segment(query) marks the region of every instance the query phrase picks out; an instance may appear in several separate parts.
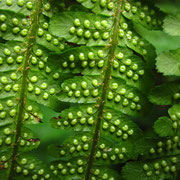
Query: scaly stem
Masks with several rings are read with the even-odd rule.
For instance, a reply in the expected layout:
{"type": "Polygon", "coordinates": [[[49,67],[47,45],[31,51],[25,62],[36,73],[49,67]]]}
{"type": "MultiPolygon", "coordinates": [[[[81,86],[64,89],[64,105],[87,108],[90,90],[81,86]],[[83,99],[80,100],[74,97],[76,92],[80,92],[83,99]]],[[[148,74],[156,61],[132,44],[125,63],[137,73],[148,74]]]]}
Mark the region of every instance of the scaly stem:
{"type": "Polygon", "coordinates": [[[28,34],[26,44],[26,50],[24,54],[24,59],[23,64],[21,69],[22,73],[22,78],[20,90],[20,95],[18,108],[16,132],[15,138],[15,142],[13,148],[12,161],[9,174],[8,180],[12,180],[15,176],[15,169],[16,159],[18,154],[18,150],[19,142],[21,134],[22,124],[24,116],[24,109],[26,102],[26,97],[27,81],[28,75],[29,63],[33,49],[33,45],[35,42],[36,34],[38,26],[40,12],[42,5],[42,1],[44,0],[34,0],[34,9],[33,9],[30,17],[31,19],[31,25],[28,34]]]}
{"type": "Polygon", "coordinates": [[[86,173],[85,180],[89,180],[91,168],[92,168],[93,160],[95,155],[95,151],[97,146],[100,135],[100,133],[101,121],[103,117],[103,113],[105,102],[106,97],[107,93],[107,90],[109,86],[109,81],[111,77],[111,69],[113,61],[115,57],[115,50],[118,44],[118,31],[119,27],[121,10],[122,4],[122,0],[118,0],[117,4],[116,8],[117,6],[116,12],[114,17],[115,19],[114,23],[114,27],[112,36],[112,40],[110,44],[110,48],[109,52],[108,61],[106,72],[104,77],[103,88],[101,98],[100,100],[98,113],[97,122],[95,129],[92,145],[92,146],[88,162],[88,165],[86,173]]]}

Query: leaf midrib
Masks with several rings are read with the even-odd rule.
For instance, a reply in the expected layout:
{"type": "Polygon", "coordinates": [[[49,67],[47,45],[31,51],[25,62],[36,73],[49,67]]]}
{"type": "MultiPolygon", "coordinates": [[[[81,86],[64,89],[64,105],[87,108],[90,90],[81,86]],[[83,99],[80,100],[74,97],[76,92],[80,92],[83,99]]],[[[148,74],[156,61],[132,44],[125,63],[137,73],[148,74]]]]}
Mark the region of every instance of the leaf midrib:
{"type": "Polygon", "coordinates": [[[42,5],[43,0],[34,0],[34,8],[32,11],[30,18],[30,23],[31,25],[28,34],[26,42],[26,50],[24,54],[24,61],[21,69],[22,73],[22,78],[20,90],[20,94],[18,110],[17,117],[17,123],[15,133],[15,140],[13,149],[11,166],[10,168],[8,180],[12,180],[15,176],[15,172],[16,156],[18,155],[18,151],[19,141],[21,133],[23,117],[24,108],[26,103],[26,93],[28,78],[29,60],[30,62],[31,55],[33,51],[33,45],[35,41],[38,25],[39,20],[39,16],[42,5]]]}
{"type": "Polygon", "coordinates": [[[105,102],[106,97],[109,84],[109,81],[111,77],[111,69],[113,61],[115,57],[115,51],[116,47],[118,44],[118,32],[120,20],[121,11],[122,1],[124,0],[118,0],[116,8],[117,6],[116,12],[114,16],[114,26],[112,36],[112,40],[110,44],[109,56],[108,60],[107,67],[103,83],[102,92],[102,94],[99,103],[98,115],[97,119],[97,123],[95,129],[94,134],[91,151],[90,150],[90,155],[88,161],[87,170],[85,176],[85,180],[89,180],[90,172],[92,167],[93,161],[95,155],[95,151],[97,146],[100,135],[100,131],[101,121],[103,117],[103,113],[105,102]]]}

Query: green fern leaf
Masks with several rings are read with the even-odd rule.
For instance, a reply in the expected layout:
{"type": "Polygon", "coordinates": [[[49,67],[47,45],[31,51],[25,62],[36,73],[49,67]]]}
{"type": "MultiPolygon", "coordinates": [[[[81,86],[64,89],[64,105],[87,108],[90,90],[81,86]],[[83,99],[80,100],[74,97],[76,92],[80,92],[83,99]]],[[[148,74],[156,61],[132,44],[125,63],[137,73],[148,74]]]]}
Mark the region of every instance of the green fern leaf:
{"type": "Polygon", "coordinates": [[[104,17],[100,15],[98,15],[94,16],[93,14],[82,12],[64,12],[54,16],[52,19],[50,27],[50,32],[57,36],[65,38],[70,42],[76,43],[79,44],[88,44],[86,45],[91,46],[95,45],[98,46],[102,45],[103,46],[109,42],[110,41],[110,37],[112,24],[113,23],[112,18],[108,17],[104,17]],[[84,21],[84,24],[79,24],[79,23],[84,21]],[[97,29],[101,31],[97,31],[97,30],[97,29]],[[73,18],[76,17],[76,19],[73,18]],[[58,30],[61,29],[61,31],[58,30]]]}
{"type": "MultiPolygon", "coordinates": [[[[60,179],[108,179],[112,180],[121,178],[112,170],[115,165],[120,163],[124,163],[129,160],[135,160],[141,153],[136,144],[136,140],[141,139],[142,135],[140,130],[130,117],[142,116],[150,110],[150,105],[146,99],[146,95],[153,83],[152,68],[154,57],[154,50],[150,44],[142,39],[133,29],[132,22],[140,22],[140,19],[132,17],[131,14],[125,13],[127,3],[122,1],[115,1],[111,2],[101,1],[77,0],[85,7],[93,12],[83,11],[65,11],[54,16],[50,22],[50,32],[54,35],[65,39],[75,47],[61,53],[55,53],[49,56],[48,65],[56,64],[56,69],[60,73],[71,76],[61,83],[61,89],[58,98],[62,103],[69,103],[70,107],[62,111],[59,116],[51,119],[51,124],[54,128],[61,129],[74,130],[73,136],[66,139],[61,146],[50,146],[49,151],[58,159],[50,165],[53,174],[60,179]],[[108,11],[109,6],[114,7],[108,11]],[[150,83],[144,83],[150,80],[150,83]],[[104,7],[101,6],[105,3],[104,7]]],[[[144,26],[152,29],[152,26],[144,22],[144,26]]],[[[79,6],[75,4],[77,9],[79,6]]],[[[80,5],[79,9],[83,9],[80,5]]]]}
{"type": "Polygon", "coordinates": [[[43,119],[39,104],[42,104],[56,110],[61,107],[55,94],[60,90],[58,83],[62,82],[63,76],[61,77],[59,73],[47,64],[48,55],[53,51],[60,52],[64,49],[63,40],[49,34],[48,29],[48,24],[49,18],[44,15],[46,11],[50,12],[50,4],[42,0],[19,0],[15,1],[11,0],[0,0],[0,34],[1,38],[0,49],[0,179],[8,180],[23,179],[50,179],[50,173],[46,166],[36,158],[31,156],[29,152],[38,147],[40,143],[40,139],[36,138],[31,130],[27,128],[27,125],[41,123],[43,119]]]}

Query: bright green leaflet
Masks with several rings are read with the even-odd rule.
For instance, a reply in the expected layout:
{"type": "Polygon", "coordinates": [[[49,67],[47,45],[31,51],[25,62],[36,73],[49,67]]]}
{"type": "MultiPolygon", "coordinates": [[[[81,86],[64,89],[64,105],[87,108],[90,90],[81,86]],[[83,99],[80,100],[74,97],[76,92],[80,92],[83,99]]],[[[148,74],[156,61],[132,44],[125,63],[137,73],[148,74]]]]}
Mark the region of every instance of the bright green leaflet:
{"type": "Polygon", "coordinates": [[[177,13],[174,17],[170,15],[165,18],[164,23],[164,31],[169,34],[173,36],[180,36],[180,29],[179,31],[180,27],[180,13],[177,13]]]}

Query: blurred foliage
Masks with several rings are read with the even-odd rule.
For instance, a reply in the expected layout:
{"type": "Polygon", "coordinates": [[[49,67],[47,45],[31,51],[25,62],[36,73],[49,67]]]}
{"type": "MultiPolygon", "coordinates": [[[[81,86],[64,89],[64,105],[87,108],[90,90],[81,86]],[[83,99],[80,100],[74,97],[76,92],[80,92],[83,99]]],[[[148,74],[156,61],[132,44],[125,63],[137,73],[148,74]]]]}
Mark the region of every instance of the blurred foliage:
{"type": "Polygon", "coordinates": [[[138,24],[137,24],[135,25],[134,25],[136,29],[139,33],[142,36],[152,44],[156,49],[157,54],[159,54],[164,51],[174,50],[180,47],[180,37],[173,36],[173,37],[162,31],[149,31],[144,28],[138,24]]]}

